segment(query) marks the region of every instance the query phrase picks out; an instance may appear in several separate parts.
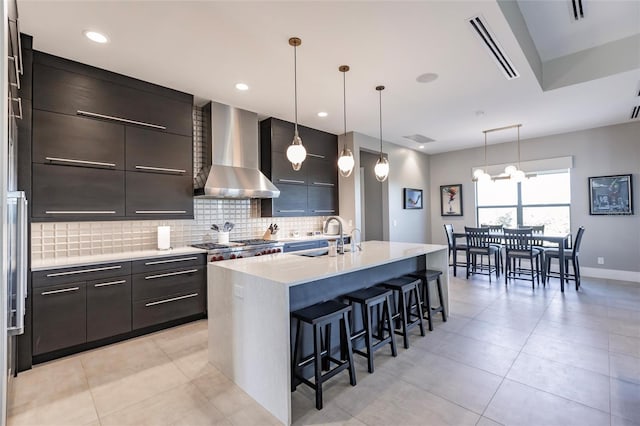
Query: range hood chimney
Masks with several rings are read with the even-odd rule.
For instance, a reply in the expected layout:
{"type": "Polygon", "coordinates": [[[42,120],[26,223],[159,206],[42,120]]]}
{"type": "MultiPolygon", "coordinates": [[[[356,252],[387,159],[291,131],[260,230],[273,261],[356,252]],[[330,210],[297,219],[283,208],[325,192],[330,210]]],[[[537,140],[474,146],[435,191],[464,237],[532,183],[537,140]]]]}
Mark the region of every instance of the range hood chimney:
{"type": "Polygon", "coordinates": [[[258,132],[258,118],[256,113],[236,108],[216,102],[210,102],[203,107],[205,158],[205,164],[196,177],[196,188],[194,192],[195,196],[201,198],[279,198],[280,192],[275,186],[258,168],[259,149],[258,132]]]}

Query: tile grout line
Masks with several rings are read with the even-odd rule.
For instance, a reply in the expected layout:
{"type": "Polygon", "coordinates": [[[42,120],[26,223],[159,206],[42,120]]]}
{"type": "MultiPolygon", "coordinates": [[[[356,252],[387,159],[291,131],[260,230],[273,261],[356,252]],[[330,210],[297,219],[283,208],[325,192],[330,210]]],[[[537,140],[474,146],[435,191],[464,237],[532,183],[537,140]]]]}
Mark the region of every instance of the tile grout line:
{"type": "Polygon", "coordinates": [[[93,393],[93,391],[88,379],[88,375],[82,359],[81,355],[78,360],[82,369],[85,382],[87,386],[87,388],[91,397],[92,402],[94,411],[99,425],[103,425],[102,424],[99,413],[98,413],[95,400],[93,393]]]}

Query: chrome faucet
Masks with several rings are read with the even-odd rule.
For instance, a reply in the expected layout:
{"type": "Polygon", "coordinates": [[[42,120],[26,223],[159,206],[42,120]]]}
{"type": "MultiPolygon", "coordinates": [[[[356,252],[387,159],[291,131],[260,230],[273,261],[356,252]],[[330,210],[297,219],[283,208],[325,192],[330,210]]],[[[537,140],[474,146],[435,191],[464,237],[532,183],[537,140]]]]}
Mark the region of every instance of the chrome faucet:
{"type": "Polygon", "coordinates": [[[351,240],[352,253],[357,248],[358,251],[362,251],[362,247],[360,243],[356,244],[355,233],[356,231],[360,233],[360,239],[362,235],[361,229],[357,228],[353,228],[350,234],[351,240]]]}
{"type": "Polygon", "coordinates": [[[342,222],[339,218],[335,216],[331,216],[326,220],[323,232],[326,234],[328,231],[328,226],[331,221],[337,221],[339,226],[339,231],[338,252],[340,254],[344,254],[344,242],[343,229],[342,222]]]}

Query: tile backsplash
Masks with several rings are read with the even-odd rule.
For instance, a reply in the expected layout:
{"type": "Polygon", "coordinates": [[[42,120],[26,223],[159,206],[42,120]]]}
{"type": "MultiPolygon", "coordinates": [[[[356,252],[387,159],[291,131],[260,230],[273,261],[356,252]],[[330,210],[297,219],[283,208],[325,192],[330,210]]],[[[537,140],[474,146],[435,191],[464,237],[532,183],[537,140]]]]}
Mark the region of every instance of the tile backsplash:
{"type": "Polygon", "coordinates": [[[279,237],[287,237],[296,230],[301,236],[312,231],[321,230],[323,217],[277,218],[260,218],[260,200],[236,200],[194,199],[194,220],[125,221],[32,223],[32,259],[44,259],[148,250],[157,248],[157,225],[167,225],[171,226],[171,246],[176,247],[203,242],[215,242],[218,234],[210,229],[212,223],[221,226],[226,220],[235,224],[234,228],[230,233],[230,239],[235,240],[261,237],[271,223],[276,223],[280,226],[279,237]]]}
{"type": "MultiPolygon", "coordinates": [[[[323,217],[273,218],[260,218],[260,200],[194,199],[194,220],[173,220],[80,222],[32,223],[32,259],[43,259],[104,254],[155,249],[157,245],[157,225],[167,225],[171,226],[171,246],[176,247],[203,242],[215,242],[218,234],[209,228],[215,223],[221,226],[226,220],[235,224],[230,234],[230,239],[235,240],[262,237],[270,223],[277,223],[280,228],[279,237],[286,237],[296,230],[301,235],[321,229],[323,217]]],[[[201,107],[194,107],[193,112],[194,134],[194,177],[206,161],[203,154],[203,143],[204,125],[201,107]]]]}

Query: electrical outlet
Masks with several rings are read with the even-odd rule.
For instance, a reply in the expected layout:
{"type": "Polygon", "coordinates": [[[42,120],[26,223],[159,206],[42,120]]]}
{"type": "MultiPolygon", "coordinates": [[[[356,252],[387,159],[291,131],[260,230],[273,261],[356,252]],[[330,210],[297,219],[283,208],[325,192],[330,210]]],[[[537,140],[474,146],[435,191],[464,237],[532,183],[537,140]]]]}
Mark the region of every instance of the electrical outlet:
{"type": "Polygon", "coordinates": [[[234,287],[234,295],[236,298],[243,299],[244,297],[244,290],[243,285],[237,284],[235,284],[234,287]]]}
{"type": "Polygon", "coordinates": [[[606,264],[605,263],[604,257],[598,257],[597,260],[597,264],[602,265],[606,264]]]}

